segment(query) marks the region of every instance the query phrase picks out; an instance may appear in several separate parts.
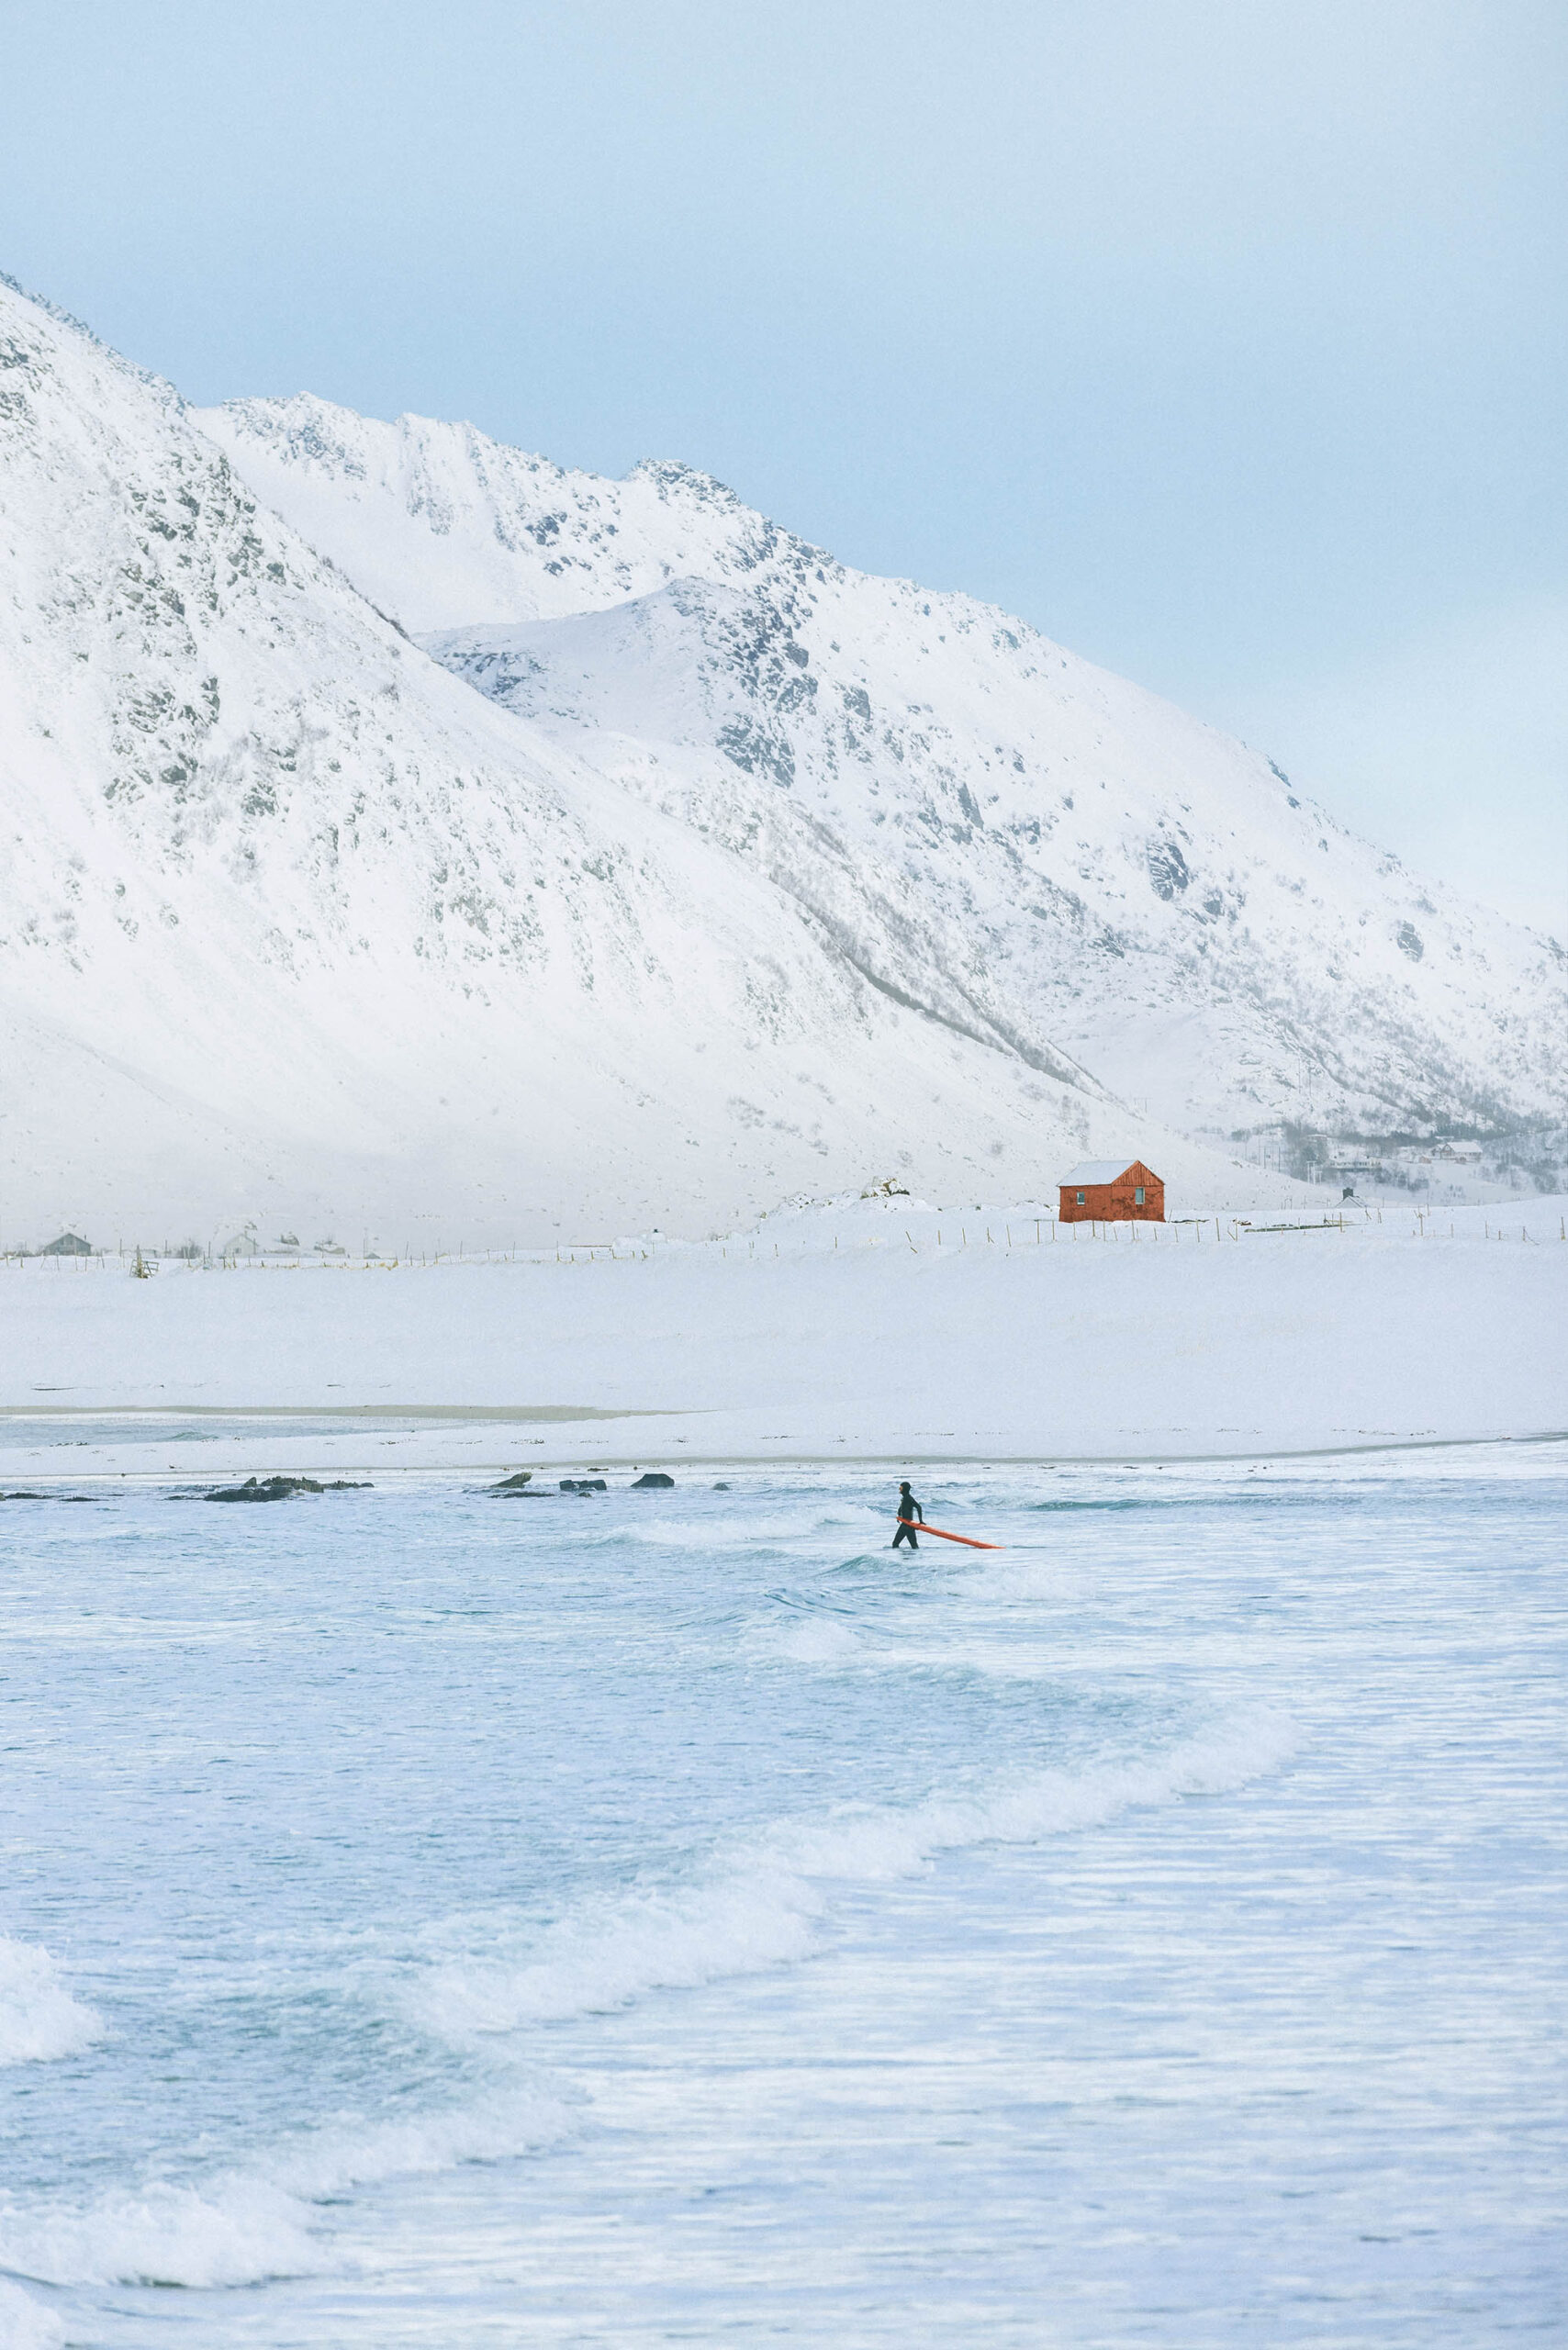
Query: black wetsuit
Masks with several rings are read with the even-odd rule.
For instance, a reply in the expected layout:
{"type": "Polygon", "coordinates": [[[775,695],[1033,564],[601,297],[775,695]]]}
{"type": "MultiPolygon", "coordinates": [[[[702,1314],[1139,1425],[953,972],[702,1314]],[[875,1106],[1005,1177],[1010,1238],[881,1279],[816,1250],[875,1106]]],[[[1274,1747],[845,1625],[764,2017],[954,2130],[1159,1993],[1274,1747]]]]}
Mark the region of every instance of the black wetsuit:
{"type": "Polygon", "coordinates": [[[916,1520],[924,1524],[923,1506],[907,1492],[901,1492],[898,1508],[899,1522],[892,1546],[895,1550],[907,1539],[913,1550],[919,1548],[915,1528],[916,1520]]]}

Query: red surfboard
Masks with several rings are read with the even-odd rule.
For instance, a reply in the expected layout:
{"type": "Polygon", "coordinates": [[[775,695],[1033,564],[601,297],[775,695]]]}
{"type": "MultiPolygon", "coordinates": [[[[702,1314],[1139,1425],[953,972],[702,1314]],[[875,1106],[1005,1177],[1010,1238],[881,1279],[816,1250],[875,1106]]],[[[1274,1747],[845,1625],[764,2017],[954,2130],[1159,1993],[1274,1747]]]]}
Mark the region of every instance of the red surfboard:
{"type": "Polygon", "coordinates": [[[1000,1550],[1006,1547],[949,1532],[928,1524],[912,1522],[913,1530],[916,1534],[928,1533],[942,1539],[976,1548],[990,1550],[1000,1550]]]}

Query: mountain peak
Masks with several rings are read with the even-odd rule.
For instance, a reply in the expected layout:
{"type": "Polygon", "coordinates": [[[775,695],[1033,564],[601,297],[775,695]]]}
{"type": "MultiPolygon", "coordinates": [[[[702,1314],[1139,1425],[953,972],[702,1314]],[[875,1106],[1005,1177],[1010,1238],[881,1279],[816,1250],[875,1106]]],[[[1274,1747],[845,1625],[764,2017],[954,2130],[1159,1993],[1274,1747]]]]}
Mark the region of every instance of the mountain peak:
{"type": "MultiPolygon", "coordinates": [[[[678,460],[645,458],[638,462],[623,478],[629,483],[648,482],[663,495],[690,498],[700,502],[721,506],[734,512],[750,512],[734,491],[713,476],[678,460]]],[[[752,517],[760,522],[761,516],[752,517]]]]}

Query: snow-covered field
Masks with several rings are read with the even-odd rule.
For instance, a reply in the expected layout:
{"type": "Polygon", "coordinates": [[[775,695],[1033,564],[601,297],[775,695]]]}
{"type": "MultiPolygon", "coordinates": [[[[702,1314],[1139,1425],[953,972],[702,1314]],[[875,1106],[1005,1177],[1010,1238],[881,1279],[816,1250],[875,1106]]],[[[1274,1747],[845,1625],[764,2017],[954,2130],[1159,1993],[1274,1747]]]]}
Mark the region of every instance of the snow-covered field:
{"type": "Polygon", "coordinates": [[[1167,1226],[1059,1226],[1036,1205],[932,1209],[892,1199],[786,1212],[718,1243],[624,1241],[551,1254],[434,1263],[264,1261],[210,1270],[172,1263],[140,1281],[117,1259],[0,1265],[5,1476],[83,1472],[214,1474],[244,1466],[378,1472],[443,1466],[566,1468],[580,1462],[704,1464],[734,1460],[1179,1457],[1533,1436],[1568,1429],[1568,1200],[1544,1199],[1505,1212],[1470,1208],[1421,1218],[1406,1208],[1249,1221],[1223,1213],[1167,1226]]]}

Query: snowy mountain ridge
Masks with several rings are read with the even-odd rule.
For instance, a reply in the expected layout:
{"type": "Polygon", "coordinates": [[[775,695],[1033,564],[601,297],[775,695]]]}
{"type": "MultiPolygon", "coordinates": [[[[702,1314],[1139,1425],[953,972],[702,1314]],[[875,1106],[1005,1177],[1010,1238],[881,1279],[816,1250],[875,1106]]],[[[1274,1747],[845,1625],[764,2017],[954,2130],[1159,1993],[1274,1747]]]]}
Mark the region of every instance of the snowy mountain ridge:
{"type": "MultiPolygon", "coordinates": [[[[1017,1055],[969,1033],[961,1002],[912,1014],[767,878],[449,676],[248,489],[176,398],[59,315],[0,288],[0,811],[7,849],[0,902],[2,1238],[40,1238],[67,1223],[95,1235],[320,1219],[403,1240],[429,1232],[530,1240],[565,1230],[708,1229],[780,1197],[898,1171],[934,1195],[1041,1187],[1056,1159],[1092,1136],[1119,1147],[1126,1113],[1087,1076],[1048,1082],[1017,1055]]],[[[1170,1137],[1170,1152],[1201,1181],[1205,1157],[1170,1137]]]]}
{"type": "Polygon", "coordinates": [[[1561,949],[1416,877],[1301,795],[1267,759],[974,599],[857,573],[751,511],[719,484],[679,466],[644,465],[616,483],[501,448],[472,429],[407,417],[386,425],[306,398],[234,403],[201,416],[250,483],[454,671],[626,789],[767,873],[849,953],[874,935],[879,970],[903,1000],[926,1001],[937,981],[966,1020],[1054,1075],[1083,1067],[1180,1129],[1220,1135],[1272,1122],[1378,1131],[1439,1119],[1485,1126],[1563,1112],[1568,963],[1561,949]]]}
{"type": "Polygon", "coordinates": [[[1348,1036],[1338,1099],[1374,1101],[1420,1080],[1451,1114],[1560,1099],[1561,957],[1484,914],[1410,912],[1411,883],[1300,808],[1249,755],[975,603],[848,572],[683,467],[643,466],[622,485],[564,473],[456,427],[374,424],[308,401],[198,416],[60,312],[0,285],[0,1239],[266,1229],[516,1241],[726,1227],[792,1193],[836,1192],[894,1174],[928,1199],[1039,1198],[1073,1158],[1137,1150],[1182,1197],[1245,1205],[1286,1194],[1184,1136],[1301,1057],[1321,1073],[1348,1036]],[[1360,920],[1366,958],[1302,1008],[1305,940],[1360,920]],[[1119,1098],[1162,1058],[1178,1075],[1148,1115],[1119,1098]],[[1420,914],[1419,965],[1396,938],[1420,914]]]}
{"type": "Polygon", "coordinates": [[[827,566],[832,558],[781,532],[715,479],[681,464],[645,460],[621,482],[570,469],[490,440],[471,426],[406,417],[386,425],[307,394],[286,400],[239,400],[191,414],[222,446],[256,496],[281,512],[412,636],[475,622],[558,618],[621,604],[687,575],[744,583],[776,563],[827,566]]]}

